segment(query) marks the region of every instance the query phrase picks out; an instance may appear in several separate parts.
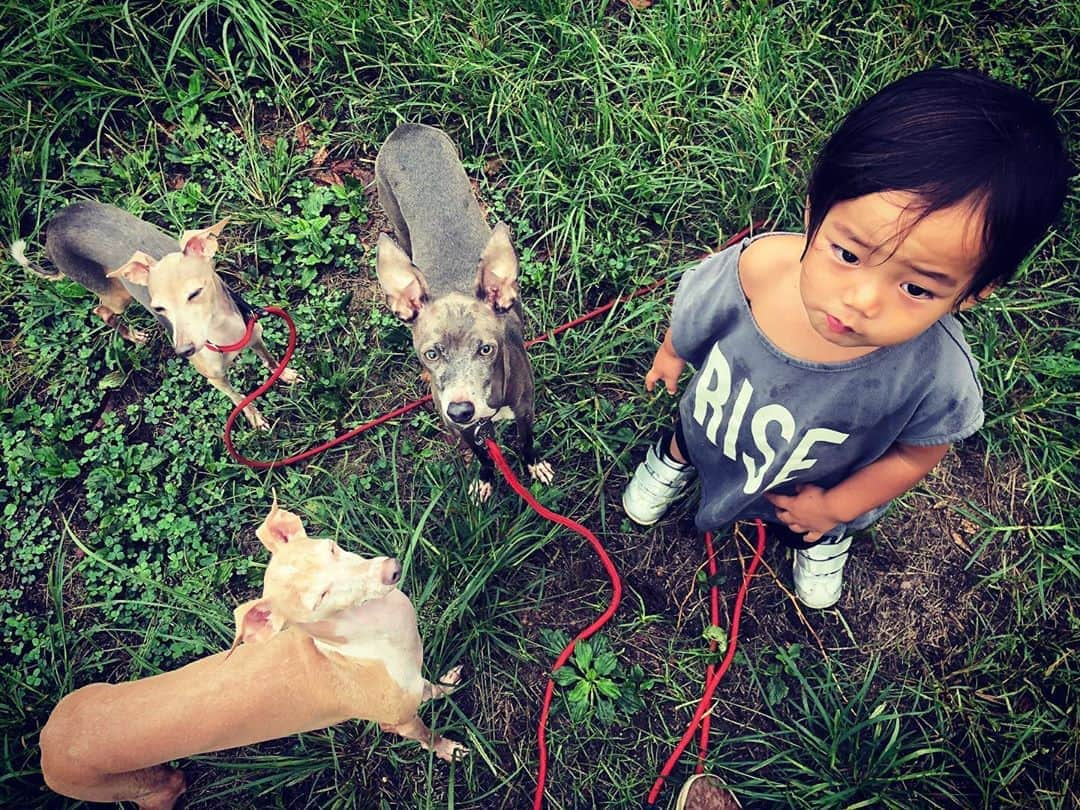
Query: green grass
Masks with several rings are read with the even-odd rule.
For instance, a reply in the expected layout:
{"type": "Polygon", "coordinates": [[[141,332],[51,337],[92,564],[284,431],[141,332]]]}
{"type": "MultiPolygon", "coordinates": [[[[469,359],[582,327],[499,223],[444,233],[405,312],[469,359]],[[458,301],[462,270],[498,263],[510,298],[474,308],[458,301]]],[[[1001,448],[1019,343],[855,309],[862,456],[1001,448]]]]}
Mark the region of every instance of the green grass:
{"type": "MultiPolygon", "coordinates": [[[[260,407],[275,425],[269,438],[238,430],[240,450],[262,458],[303,449],[423,393],[407,332],[386,313],[372,279],[379,213],[363,187],[377,146],[400,120],[438,124],[453,136],[492,216],[509,221],[519,251],[530,333],[545,331],[610,297],[675,272],[755,219],[798,228],[808,161],[843,112],[888,81],[929,65],[965,65],[1039,91],[1075,144],[1080,90],[1069,32],[1080,27],[1076,4],[931,2],[862,4],[666,2],[639,11],[621,2],[522,1],[92,3],[0,1],[0,244],[24,237],[39,260],[47,219],[68,201],[89,196],[118,204],[174,233],[230,216],[219,268],[253,303],[286,305],[299,325],[301,387],[273,390],[260,407]],[[343,186],[326,186],[317,172],[347,160],[343,186]]],[[[299,467],[256,474],[229,461],[220,438],[227,403],[157,337],[145,348],[122,343],[89,314],[95,299],[70,282],[46,283],[8,261],[0,287],[0,729],[0,806],[66,807],[41,785],[35,735],[60,696],[87,682],[141,677],[228,646],[233,606],[256,592],[266,557],[252,534],[275,495],[316,530],[359,552],[398,554],[420,619],[429,677],[464,662],[469,680],[456,697],[423,709],[426,720],[472,747],[472,757],[452,768],[362,722],[188,761],[188,807],[518,808],[530,803],[536,773],[535,724],[557,632],[574,634],[606,606],[607,582],[584,542],[532,516],[504,485],[484,509],[464,497],[471,474],[424,409],[299,467]]],[[[851,561],[851,604],[840,612],[800,615],[784,592],[786,563],[774,548],[751,591],[735,664],[718,693],[708,765],[750,806],[1068,808],[1080,801],[1077,707],[1078,460],[1080,258],[1076,197],[1018,283],[964,319],[986,393],[988,425],[897,507],[851,561]]],[[[616,655],[611,680],[642,699],[600,709],[559,692],[549,726],[549,807],[637,807],[694,708],[706,659],[704,590],[696,575],[703,557],[683,509],[650,532],[630,526],[616,500],[645,440],[671,413],[670,399],[645,395],[641,380],[669,312],[670,287],[532,350],[538,385],[538,436],[558,471],[554,486],[533,489],[547,506],[586,522],[611,549],[628,587],[622,607],[597,644],[616,655]]],[[[732,541],[722,548],[721,589],[732,597],[748,548],[732,541]]],[[[247,391],[261,381],[259,364],[245,357],[232,376],[247,391]]],[[[694,757],[691,748],[659,803],[669,807],[694,757]]],[[[268,321],[268,344],[280,351],[285,331],[268,321]]],[[[603,679],[592,661],[576,661],[581,677],[603,679]]],[[[150,316],[131,311],[131,321],[152,330],[150,316]]]]}

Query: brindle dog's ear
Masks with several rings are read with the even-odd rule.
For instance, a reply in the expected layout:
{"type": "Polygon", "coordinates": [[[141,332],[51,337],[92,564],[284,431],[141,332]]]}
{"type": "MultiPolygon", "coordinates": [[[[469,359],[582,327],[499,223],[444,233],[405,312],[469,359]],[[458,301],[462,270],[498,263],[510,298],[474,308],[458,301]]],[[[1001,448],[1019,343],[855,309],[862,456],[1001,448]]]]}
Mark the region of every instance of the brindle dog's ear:
{"type": "Polygon", "coordinates": [[[392,239],[385,234],[381,234],[376,245],[376,267],[378,280],[386,296],[389,309],[403,321],[410,323],[414,320],[426,302],[428,295],[427,283],[419,269],[414,266],[410,259],[392,239]]]}
{"type": "Polygon", "coordinates": [[[501,222],[496,225],[480,259],[477,276],[477,296],[491,306],[498,313],[503,313],[511,309],[519,298],[518,281],[518,261],[510,239],[509,230],[505,223],[501,222]]]}

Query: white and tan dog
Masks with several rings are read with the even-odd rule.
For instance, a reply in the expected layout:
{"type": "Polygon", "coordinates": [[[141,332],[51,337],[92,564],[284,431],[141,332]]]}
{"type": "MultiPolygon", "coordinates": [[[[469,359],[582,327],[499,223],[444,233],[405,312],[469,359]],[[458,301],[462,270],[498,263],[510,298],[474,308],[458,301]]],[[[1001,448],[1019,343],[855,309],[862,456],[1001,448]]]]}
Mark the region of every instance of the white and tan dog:
{"type": "Polygon", "coordinates": [[[58,793],[90,802],[132,801],[145,810],[170,809],[185,788],[183,772],[162,764],[179,758],[241,746],[326,727],[352,718],[378,721],[382,729],[413,739],[448,762],[468,751],[462,744],[432,733],[416,713],[421,703],[451,693],[460,679],[460,667],[448,671],[437,686],[421,675],[422,645],[412,604],[396,587],[402,568],[394,558],[365,559],[341,549],[333,540],[309,538],[297,516],[274,505],[255,533],[272,554],[265,573],[263,596],[235,608],[236,636],[232,648],[170,672],[115,686],[99,682],[79,689],[60,700],[40,735],[42,771],[47,784],[58,793]]]}
{"type": "MultiPolygon", "coordinates": [[[[92,201],[81,201],[62,209],[47,225],[46,251],[56,270],[51,273],[28,262],[21,241],[11,247],[17,262],[48,279],[71,278],[100,298],[94,312],[129,342],[144,343],[147,336],[124,325],[119,316],[133,299],[144,305],[171,334],[173,349],[177,355],[190,360],[194,368],[236,405],[244,398],[229,382],[226,373],[240,351],[216,352],[209,346],[229,346],[243,338],[247,324],[239,302],[216,271],[213,260],[219,235],[228,221],[223,220],[207,228],[184,232],[179,242],[156,227],[116,207],[92,201]]],[[[261,324],[255,322],[249,346],[271,371],[278,365],[263,343],[261,324]]],[[[252,403],[243,412],[253,428],[267,429],[269,425],[252,403]]],[[[293,369],[285,368],[279,379],[288,384],[302,381],[293,369]]]]}

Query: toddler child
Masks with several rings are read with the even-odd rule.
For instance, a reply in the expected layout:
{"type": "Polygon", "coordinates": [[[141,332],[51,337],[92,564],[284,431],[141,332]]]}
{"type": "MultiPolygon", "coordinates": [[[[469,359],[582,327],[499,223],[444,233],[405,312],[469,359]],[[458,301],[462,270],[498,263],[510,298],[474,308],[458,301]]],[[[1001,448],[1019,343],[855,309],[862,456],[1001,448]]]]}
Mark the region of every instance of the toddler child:
{"type": "Polygon", "coordinates": [[[1049,109],[1022,91],[967,70],[931,69],[894,82],[849,113],[821,151],[808,183],[804,234],[768,232],[712,256],[682,278],[674,300],[670,324],[645,380],[647,391],[661,381],[671,395],[687,362],[695,367],[674,428],[649,449],[621,498],[628,517],[643,525],[654,524],[697,474],[702,489],[695,521],[700,530],[714,530],[737,519],[760,518],[773,524],[773,535],[797,535],[793,575],[797,597],[808,607],[827,608],[838,602],[851,533],[876,521],[891,500],[915,486],[943,457],[952,443],[976,433],[983,421],[977,366],[953,313],[970,308],[1008,281],[1046,232],[1063,204],[1070,165],[1049,109]]]}

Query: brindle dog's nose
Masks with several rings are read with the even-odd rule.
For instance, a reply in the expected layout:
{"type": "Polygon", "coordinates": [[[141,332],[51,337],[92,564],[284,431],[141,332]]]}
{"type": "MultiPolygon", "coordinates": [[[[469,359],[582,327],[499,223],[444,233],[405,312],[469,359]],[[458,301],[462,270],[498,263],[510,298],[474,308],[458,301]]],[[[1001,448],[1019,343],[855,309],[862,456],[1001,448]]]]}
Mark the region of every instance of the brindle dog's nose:
{"type": "Polygon", "coordinates": [[[458,424],[466,424],[471,421],[475,413],[475,409],[472,403],[467,401],[462,401],[458,402],[451,402],[447,407],[447,413],[451,420],[458,424]]]}

